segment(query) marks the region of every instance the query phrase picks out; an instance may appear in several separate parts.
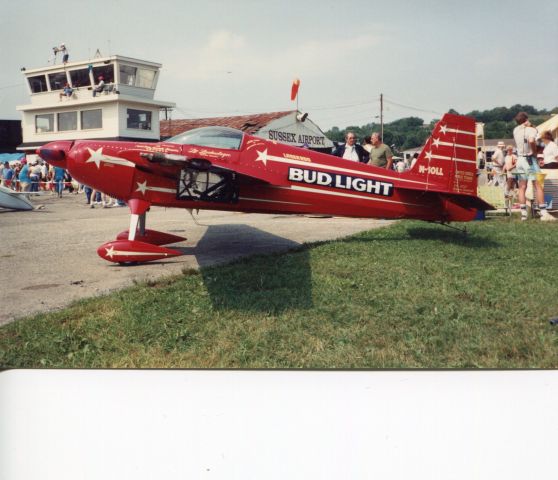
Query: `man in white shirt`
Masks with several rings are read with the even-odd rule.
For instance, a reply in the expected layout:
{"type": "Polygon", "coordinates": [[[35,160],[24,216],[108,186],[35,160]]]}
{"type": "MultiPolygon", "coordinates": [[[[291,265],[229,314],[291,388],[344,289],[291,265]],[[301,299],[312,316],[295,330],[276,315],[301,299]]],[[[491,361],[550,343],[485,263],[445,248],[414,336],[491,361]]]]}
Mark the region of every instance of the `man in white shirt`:
{"type": "Polygon", "coordinates": [[[334,151],[334,155],[342,158],[347,160],[365,163],[368,161],[368,154],[361,145],[356,144],[356,135],[352,132],[347,132],[345,137],[346,143],[340,146],[334,151]]]}
{"type": "Polygon", "coordinates": [[[491,159],[492,163],[492,173],[493,185],[500,185],[501,188],[504,188],[506,184],[505,177],[503,174],[504,158],[504,153],[505,143],[502,141],[498,141],[496,149],[492,155],[491,159]]]}
{"type": "Polygon", "coordinates": [[[543,186],[537,180],[537,173],[541,173],[536,157],[536,153],[537,149],[536,144],[537,130],[529,123],[527,112],[519,112],[515,118],[517,125],[514,129],[513,134],[516,145],[518,158],[516,166],[516,171],[519,177],[519,200],[522,220],[527,220],[526,192],[528,181],[533,181],[536,194],[535,198],[539,206],[542,221],[553,221],[557,219],[548,213],[546,204],[544,200],[544,193],[543,186]]]}
{"type": "Polygon", "coordinates": [[[101,93],[105,89],[105,85],[104,78],[101,74],[98,78],[99,82],[96,86],[93,87],[93,97],[96,97],[97,93],[101,93]]]}
{"type": "Polygon", "coordinates": [[[545,146],[543,152],[544,162],[542,166],[543,169],[558,169],[558,145],[554,142],[553,137],[550,131],[546,131],[541,134],[541,139],[545,146]]]}

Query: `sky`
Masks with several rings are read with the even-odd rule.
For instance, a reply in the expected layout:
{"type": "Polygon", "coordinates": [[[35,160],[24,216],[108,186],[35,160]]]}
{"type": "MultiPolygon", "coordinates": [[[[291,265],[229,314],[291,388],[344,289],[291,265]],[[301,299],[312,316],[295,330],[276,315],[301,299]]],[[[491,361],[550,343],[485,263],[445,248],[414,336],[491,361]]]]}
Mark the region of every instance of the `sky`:
{"type": "Polygon", "coordinates": [[[298,107],[324,130],[379,122],[381,93],[384,99],[384,122],[415,115],[429,121],[452,108],[461,113],[525,103],[539,109],[552,109],[558,105],[558,8],[550,2],[531,2],[511,0],[434,1],[318,0],[280,1],[162,0],[74,1],[69,4],[42,0],[0,0],[0,62],[0,119],[21,119],[16,107],[31,102],[20,69],[46,66],[53,47],[65,42],[72,62],[91,59],[98,48],[103,56],[118,54],[163,64],[155,98],[177,103],[173,118],[195,118],[291,110],[298,106],[289,99],[293,79],[301,79],[298,107]]]}

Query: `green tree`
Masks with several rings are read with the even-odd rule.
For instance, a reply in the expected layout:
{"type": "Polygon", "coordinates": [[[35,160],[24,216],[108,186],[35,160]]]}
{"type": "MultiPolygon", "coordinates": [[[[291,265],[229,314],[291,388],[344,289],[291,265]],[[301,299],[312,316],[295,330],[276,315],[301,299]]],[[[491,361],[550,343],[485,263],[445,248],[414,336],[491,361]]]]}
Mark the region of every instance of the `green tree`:
{"type": "MultiPolygon", "coordinates": [[[[558,113],[558,106],[551,109],[538,110],[530,105],[517,104],[510,107],[498,107],[485,111],[475,110],[464,115],[474,117],[477,122],[485,123],[485,139],[506,138],[511,138],[515,123],[514,119],[518,112],[523,111],[527,112],[533,124],[538,124],[550,118],[550,113],[558,113]]],[[[395,148],[400,151],[418,147],[424,144],[438,120],[434,119],[427,126],[420,117],[407,117],[384,124],[384,143],[390,145],[395,144],[395,148]]],[[[353,131],[361,141],[373,132],[380,132],[381,126],[375,123],[371,123],[361,126],[353,126],[342,129],[336,126],[326,132],[326,136],[334,141],[344,141],[345,133],[349,130],[353,131]]],[[[460,115],[455,109],[450,108],[449,113],[460,115]]]]}

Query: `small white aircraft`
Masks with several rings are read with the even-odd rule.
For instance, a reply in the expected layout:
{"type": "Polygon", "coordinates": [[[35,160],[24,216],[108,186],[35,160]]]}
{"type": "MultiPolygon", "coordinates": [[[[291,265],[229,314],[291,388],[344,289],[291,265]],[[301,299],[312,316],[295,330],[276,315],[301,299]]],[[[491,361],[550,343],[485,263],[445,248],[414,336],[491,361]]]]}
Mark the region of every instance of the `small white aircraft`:
{"type": "Polygon", "coordinates": [[[3,186],[0,186],[0,207],[8,209],[17,210],[32,210],[35,208],[28,198],[29,192],[17,192],[3,186]]]}

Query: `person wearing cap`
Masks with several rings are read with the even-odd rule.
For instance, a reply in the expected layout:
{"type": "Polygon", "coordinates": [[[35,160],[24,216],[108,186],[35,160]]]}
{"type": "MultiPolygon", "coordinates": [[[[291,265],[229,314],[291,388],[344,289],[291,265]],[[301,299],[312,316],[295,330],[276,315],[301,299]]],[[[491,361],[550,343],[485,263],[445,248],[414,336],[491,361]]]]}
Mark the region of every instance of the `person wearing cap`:
{"type": "Polygon", "coordinates": [[[558,145],[554,141],[552,135],[550,131],[546,131],[541,134],[541,139],[545,146],[543,152],[543,163],[542,168],[547,169],[558,169],[558,145]]]}
{"type": "Polygon", "coordinates": [[[101,93],[104,90],[105,86],[104,78],[101,74],[98,78],[99,82],[93,89],[93,97],[95,97],[97,93],[101,93]]]}
{"type": "Polygon", "coordinates": [[[537,131],[530,123],[526,112],[519,112],[515,118],[517,125],[513,131],[513,135],[516,145],[518,158],[516,166],[516,171],[519,178],[519,200],[521,212],[521,220],[527,220],[528,216],[526,201],[526,191],[528,182],[532,180],[535,191],[535,197],[540,210],[540,217],[542,221],[553,221],[557,220],[547,210],[547,205],[544,199],[544,186],[537,179],[537,174],[542,173],[536,159],[537,149],[536,141],[537,131]]]}
{"type": "Polygon", "coordinates": [[[497,147],[492,155],[491,159],[492,163],[492,181],[493,185],[500,185],[501,189],[505,187],[505,177],[503,174],[503,169],[505,160],[504,157],[504,152],[505,144],[502,140],[497,143],[497,147]]]}

